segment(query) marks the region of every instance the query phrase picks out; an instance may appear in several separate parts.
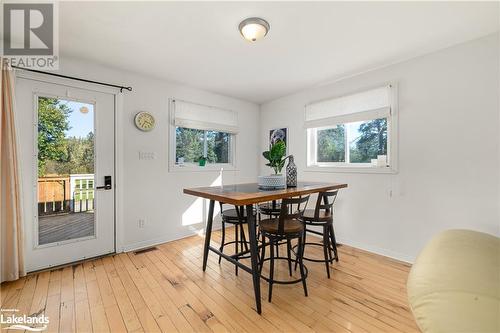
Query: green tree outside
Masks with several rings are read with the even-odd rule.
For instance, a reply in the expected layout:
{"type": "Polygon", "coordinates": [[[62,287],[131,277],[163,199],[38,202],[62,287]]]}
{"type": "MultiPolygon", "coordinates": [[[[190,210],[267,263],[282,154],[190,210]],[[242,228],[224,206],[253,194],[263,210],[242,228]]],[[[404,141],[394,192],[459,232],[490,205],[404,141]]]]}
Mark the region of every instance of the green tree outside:
{"type": "Polygon", "coordinates": [[[317,159],[318,162],[345,162],[345,125],[338,125],[334,128],[322,130],[318,130],[317,135],[318,144],[317,159]]]}
{"type": "Polygon", "coordinates": [[[72,111],[65,104],[61,104],[58,99],[41,97],[39,98],[38,113],[38,172],[39,176],[43,176],[46,172],[46,165],[48,161],[60,161],[64,158],[65,152],[65,131],[70,129],[68,118],[69,115],[72,111]]]}
{"type": "Polygon", "coordinates": [[[360,136],[354,140],[355,143],[350,145],[350,159],[351,163],[370,163],[372,158],[373,159],[377,158],[377,155],[387,155],[387,120],[384,118],[380,119],[377,119],[362,123],[359,127],[360,136]]]}
{"type": "Polygon", "coordinates": [[[53,98],[40,97],[38,109],[38,175],[41,177],[48,174],[57,174],[62,175],[80,173],[94,173],[94,134],[90,131],[85,138],[67,137],[65,132],[71,129],[69,122],[69,116],[73,111],[65,104],[60,100],[53,98]]]}
{"type": "Polygon", "coordinates": [[[355,132],[359,133],[359,136],[349,141],[349,163],[369,163],[379,155],[387,155],[387,119],[383,118],[359,123],[354,123],[339,125],[333,128],[322,130],[318,130],[317,135],[318,144],[317,159],[318,162],[346,162],[346,129],[348,126],[360,126],[354,129],[350,127],[350,133],[355,132]]]}
{"type": "Polygon", "coordinates": [[[191,162],[195,163],[198,162],[199,157],[203,155],[204,131],[195,129],[176,127],[176,158],[183,157],[185,162],[191,162]]]}
{"type": "MultiPolygon", "coordinates": [[[[176,127],[176,159],[180,158],[184,158],[184,162],[191,163],[197,163],[201,156],[203,156],[204,148],[205,132],[204,130],[176,127]]],[[[228,133],[216,131],[206,131],[207,143],[207,154],[206,158],[208,163],[228,163],[229,161],[230,134],[228,133]]]]}

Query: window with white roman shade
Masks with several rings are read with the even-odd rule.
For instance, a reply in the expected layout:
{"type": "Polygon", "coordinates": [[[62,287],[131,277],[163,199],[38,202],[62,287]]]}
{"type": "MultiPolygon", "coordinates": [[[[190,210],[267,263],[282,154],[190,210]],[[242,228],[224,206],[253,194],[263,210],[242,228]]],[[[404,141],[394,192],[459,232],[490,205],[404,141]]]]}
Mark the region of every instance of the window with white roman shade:
{"type": "Polygon", "coordinates": [[[235,138],[239,130],[238,123],[238,114],[234,111],[206,105],[176,99],[172,99],[170,105],[170,158],[169,167],[171,171],[187,171],[218,170],[222,168],[226,170],[235,169],[235,138]]]}
{"type": "Polygon", "coordinates": [[[396,156],[396,143],[397,127],[395,108],[395,85],[384,85],[378,87],[355,93],[325,100],[310,103],[305,106],[305,113],[304,126],[307,130],[307,166],[311,169],[342,171],[350,170],[376,172],[395,172],[396,156]]]}
{"type": "Polygon", "coordinates": [[[238,132],[238,118],[236,112],[215,107],[209,106],[178,100],[173,100],[172,104],[174,112],[174,125],[178,127],[189,128],[203,130],[211,130],[225,132],[234,134],[238,132]]]}
{"type": "Polygon", "coordinates": [[[313,103],[306,105],[305,112],[305,128],[317,128],[331,126],[348,122],[364,120],[369,120],[387,117],[390,115],[391,107],[391,86],[385,86],[374,89],[349,95],[313,103]]]}

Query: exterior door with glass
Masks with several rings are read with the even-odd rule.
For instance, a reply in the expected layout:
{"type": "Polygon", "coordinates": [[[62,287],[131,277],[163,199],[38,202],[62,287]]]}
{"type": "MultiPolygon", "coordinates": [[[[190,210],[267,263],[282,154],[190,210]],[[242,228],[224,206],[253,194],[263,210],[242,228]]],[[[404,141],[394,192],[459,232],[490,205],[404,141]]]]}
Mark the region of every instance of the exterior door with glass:
{"type": "Polygon", "coordinates": [[[16,104],[23,186],[25,233],[25,247],[26,267],[29,272],[114,252],[115,247],[114,194],[114,129],[115,95],[111,93],[84,89],[62,84],[30,78],[18,77],[16,83],[16,104]]]}

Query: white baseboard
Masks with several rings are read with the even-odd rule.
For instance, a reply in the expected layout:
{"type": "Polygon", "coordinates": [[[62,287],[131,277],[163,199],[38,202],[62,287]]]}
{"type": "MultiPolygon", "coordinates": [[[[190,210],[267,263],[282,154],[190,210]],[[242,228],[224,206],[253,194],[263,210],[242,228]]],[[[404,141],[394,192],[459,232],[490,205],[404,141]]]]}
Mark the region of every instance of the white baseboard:
{"type": "MultiPolygon", "coordinates": [[[[415,260],[415,258],[411,256],[386,249],[381,248],[374,246],[368,245],[355,241],[348,239],[337,239],[338,243],[344,244],[356,248],[369,252],[388,257],[394,259],[412,264],[415,260]]],[[[153,239],[137,242],[123,246],[121,249],[117,250],[117,252],[127,252],[134,251],[181,239],[197,235],[195,232],[189,232],[177,238],[167,237],[161,237],[153,239]]],[[[217,230],[221,229],[221,223],[214,223],[213,230],[217,230]]],[[[317,237],[315,234],[311,234],[312,237],[317,237]]]]}
{"type": "Polygon", "coordinates": [[[394,259],[408,263],[412,264],[415,260],[415,258],[411,256],[386,249],[381,248],[374,246],[364,244],[359,242],[346,239],[337,239],[337,242],[343,244],[356,248],[369,252],[373,253],[394,259]]]}
{"type": "MultiPolygon", "coordinates": [[[[343,238],[337,238],[337,243],[343,244],[362,250],[383,256],[408,263],[413,264],[415,260],[415,258],[409,255],[382,248],[370,245],[365,244],[351,239],[343,238]]],[[[310,236],[320,238],[316,234],[308,233],[308,237],[310,236]]]]}
{"type": "MultiPolygon", "coordinates": [[[[162,237],[136,242],[130,244],[124,245],[119,249],[117,249],[117,253],[134,251],[170,242],[178,240],[197,235],[197,232],[189,232],[184,235],[177,237],[171,238],[173,237],[162,237]]],[[[214,231],[221,229],[221,223],[214,223],[212,230],[214,231]]]]}

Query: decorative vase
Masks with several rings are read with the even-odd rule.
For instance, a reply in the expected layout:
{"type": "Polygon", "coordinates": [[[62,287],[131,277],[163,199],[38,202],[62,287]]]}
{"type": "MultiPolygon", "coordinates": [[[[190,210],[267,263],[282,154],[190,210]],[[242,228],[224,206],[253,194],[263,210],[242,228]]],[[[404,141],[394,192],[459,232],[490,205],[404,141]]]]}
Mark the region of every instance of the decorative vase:
{"type": "Polygon", "coordinates": [[[296,187],[297,185],[297,167],[295,163],[294,164],[294,159],[293,155],[290,155],[289,160],[289,162],[286,168],[286,177],[287,187],[296,187]]]}
{"type": "Polygon", "coordinates": [[[286,177],[283,175],[271,175],[267,176],[259,176],[258,179],[258,185],[260,189],[267,190],[285,189],[286,187],[286,177]]]}

